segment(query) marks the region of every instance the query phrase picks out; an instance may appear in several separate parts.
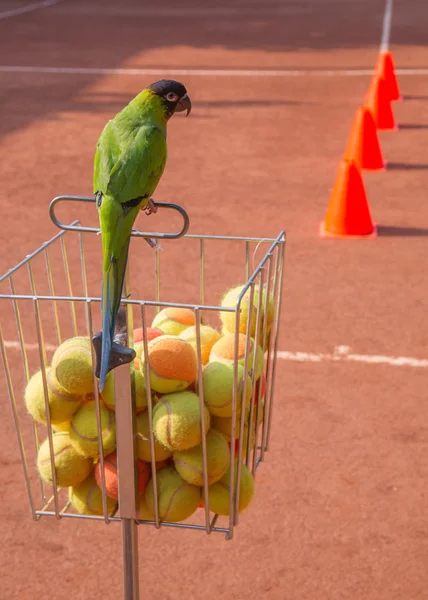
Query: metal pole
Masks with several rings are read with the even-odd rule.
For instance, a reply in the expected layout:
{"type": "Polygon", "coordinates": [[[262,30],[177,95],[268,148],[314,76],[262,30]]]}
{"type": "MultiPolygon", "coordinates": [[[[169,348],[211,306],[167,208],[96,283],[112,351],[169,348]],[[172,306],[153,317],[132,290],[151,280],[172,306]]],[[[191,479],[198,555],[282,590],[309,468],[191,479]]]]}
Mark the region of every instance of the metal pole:
{"type": "Polygon", "coordinates": [[[130,365],[122,365],[114,369],[115,385],[117,455],[119,478],[118,482],[119,492],[119,507],[122,524],[123,559],[124,589],[124,600],[139,600],[138,551],[138,535],[136,519],[137,515],[136,511],[138,490],[136,475],[137,450],[136,445],[135,394],[131,388],[130,365]]]}
{"type": "Polygon", "coordinates": [[[139,600],[139,585],[138,562],[138,525],[134,519],[123,518],[122,523],[123,564],[124,584],[124,600],[139,600]]]}

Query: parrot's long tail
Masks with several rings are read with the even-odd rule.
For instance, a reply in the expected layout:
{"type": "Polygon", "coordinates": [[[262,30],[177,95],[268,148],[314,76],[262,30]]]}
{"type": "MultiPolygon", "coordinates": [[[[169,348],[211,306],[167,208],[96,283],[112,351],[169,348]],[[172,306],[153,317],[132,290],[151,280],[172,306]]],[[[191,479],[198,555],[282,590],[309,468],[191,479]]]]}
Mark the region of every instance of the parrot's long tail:
{"type": "Polygon", "coordinates": [[[108,270],[104,270],[103,278],[102,299],[102,339],[100,369],[99,384],[100,391],[103,390],[109,369],[110,357],[115,328],[117,313],[119,309],[121,300],[127,261],[130,238],[127,240],[118,259],[110,263],[108,270]]]}

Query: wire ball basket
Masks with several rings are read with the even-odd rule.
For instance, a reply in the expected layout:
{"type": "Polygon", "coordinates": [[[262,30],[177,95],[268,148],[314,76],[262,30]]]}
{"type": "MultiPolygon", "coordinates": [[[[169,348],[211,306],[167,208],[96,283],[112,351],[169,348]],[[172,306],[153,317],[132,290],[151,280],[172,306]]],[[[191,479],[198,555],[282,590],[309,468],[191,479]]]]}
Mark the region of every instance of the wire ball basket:
{"type": "MultiPolygon", "coordinates": [[[[285,231],[270,239],[188,234],[189,220],[183,208],[172,204],[158,204],[159,214],[174,214],[184,220],[178,233],[147,233],[134,231],[122,303],[126,319],[127,345],[133,348],[135,331],[139,328],[142,345],[140,365],[144,379],[151,459],[149,467],[153,493],[153,514],[151,519],[141,517],[138,477],[138,441],[135,372],[128,363],[115,369],[114,383],[118,500],[113,507],[107,491],[102,426],[103,401],[93,368],[91,398],[94,403],[98,436],[98,451],[93,464],[99,463],[100,508],[96,513],[81,514],[74,509],[67,488],[58,486],[54,457],[55,424],[52,420],[48,394],[48,370],[55,351],[65,340],[78,336],[92,337],[101,327],[101,244],[97,229],[81,226],[78,220],[66,225],[58,220],[55,212],[59,203],[92,203],[94,198],[61,196],[52,201],[49,214],[60,231],[0,278],[0,342],[7,392],[13,417],[31,514],[36,521],[46,517],[96,520],[106,523],[121,523],[123,533],[124,599],[138,599],[138,525],[185,528],[223,534],[231,540],[239,519],[240,487],[243,469],[249,470],[254,478],[269,446],[273,407],[277,344],[280,320],[285,244],[285,231]],[[197,373],[191,390],[199,396],[203,483],[200,487],[200,505],[192,516],[182,521],[162,520],[159,508],[158,470],[156,465],[153,414],[159,399],[151,388],[148,329],[158,312],[170,307],[187,309],[193,313],[197,373]],[[228,444],[230,453],[228,514],[221,516],[210,511],[205,410],[201,326],[209,325],[220,331],[222,314],[234,323],[231,422],[228,444]],[[39,370],[43,387],[45,422],[38,422],[29,414],[24,401],[25,389],[32,376],[39,370]],[[37,456],[43,440],[49,447],[52,482],[47,484],[37,468],[37,456]],[[241,285],[233,305],[223,306],[221,300],[227,289],[241,285]],[[261,377],[256,379],[258,354],[250,349],[258,345],[262,348],[263,370],[261,377]],[[238,379],[238,360],[250,378],[238,379]],[[245,346],[244,356],[238,356],[240,344],[245,346]],[[246,323],[241,318],[245,308],[246,323]],[[248,407],[243,406],[249,396],[248,407]]],[[[92,347],[92,365],[96,364],[92,347]]]]}

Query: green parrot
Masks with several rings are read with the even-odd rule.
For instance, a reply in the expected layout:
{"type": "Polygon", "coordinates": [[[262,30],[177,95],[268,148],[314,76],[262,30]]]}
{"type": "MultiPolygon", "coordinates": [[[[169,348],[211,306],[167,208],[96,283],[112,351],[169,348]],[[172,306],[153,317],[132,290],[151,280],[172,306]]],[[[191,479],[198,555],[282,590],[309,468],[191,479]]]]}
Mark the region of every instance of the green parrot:
{"type": "Polygon", "coordinates": [[[167,158],[166,130],[168,121],[175,112],[187,111],[186,117],[191,112],[191,102],[185,87],[179,82],[172,80],[160,80],[150,85],[140,93],[112,120],[107,123],[98,141],[94,161],[94,172],[93,187],[98,210],[102,240],[103,263],[102,306],[102,331],[94,336],[93,342],[97,357],[96,375],[99,379],[99,390],[103,390],[108,371],[119,364],[131,361],[134,355],[133,351],[118,344],[113,340],[117,314],[120,304],[132,228],[140,210],[145,210],[149,215],[154,209],[151,198],[163,173],[167,158]]]}

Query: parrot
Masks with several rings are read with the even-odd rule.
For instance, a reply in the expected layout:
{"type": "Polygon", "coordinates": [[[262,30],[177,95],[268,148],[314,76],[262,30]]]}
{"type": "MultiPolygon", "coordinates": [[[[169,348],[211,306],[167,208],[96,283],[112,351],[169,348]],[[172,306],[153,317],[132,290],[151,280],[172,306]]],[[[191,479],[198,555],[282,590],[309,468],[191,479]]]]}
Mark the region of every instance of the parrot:
{"type": "Polygon", "coordinates": [[[93,337],[93,343],[97,358],[96,375],[99,379],[99,391],[103,390],[108,372],[117,365],[131,361],[135,355],[133,350],[124,347],[113,340],[117,315],[120,306],[132,229],[137,216],[142,209],[148,214],[156,210],[151,198],[163,174],[167,158],[167,123],[174,113],[186,111],[186,117],[190,114],[192,106],[190,98],[184,85],[178,81],[162,79],[145,88],[111,120],[107,122],[97,142],[94,159],[93,190],[97,207],[101,233],[103,270],[101,304],[102,330],[93,337]]]}

